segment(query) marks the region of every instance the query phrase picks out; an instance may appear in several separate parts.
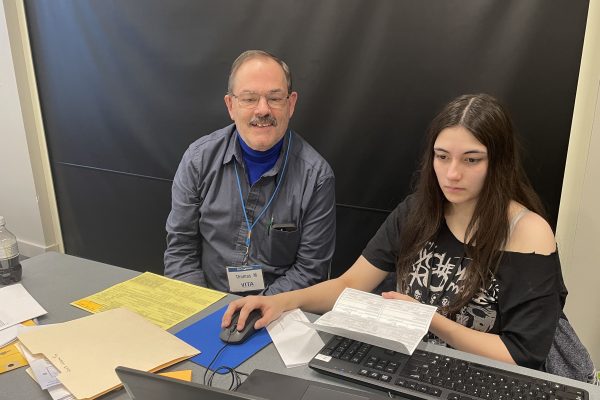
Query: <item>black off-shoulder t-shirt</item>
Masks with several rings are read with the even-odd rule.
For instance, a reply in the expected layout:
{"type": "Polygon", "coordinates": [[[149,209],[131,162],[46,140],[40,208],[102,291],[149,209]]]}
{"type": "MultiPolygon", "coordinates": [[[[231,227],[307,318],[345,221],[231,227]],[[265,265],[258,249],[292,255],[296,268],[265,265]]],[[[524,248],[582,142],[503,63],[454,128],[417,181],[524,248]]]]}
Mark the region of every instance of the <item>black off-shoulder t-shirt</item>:
{"type": "MultiPolygon", "coordinates": [[[[558,252],[549,255],[529,254],[504,251],[499,266],[488,287],[483,289],[454,316],[455,321],[463,325],[480,331],[498,334],[517,364],[526,367],[540,369],[548,354],[567,294],[563,281],[558,252]]],[[[426,244],[419,254],[410,274],[408,294],[423,303],[440,306],[450,304],[456,299],[464,273],[471,261],[466,257],[464,244],[454,237],[443,220],[437,237],[426,244]]],[[[412,201],[409,197],[393,211],[367,245],[362,254],[370,263],[383,271],[394,272],[399,249],[400,233],[412,201]]]]}

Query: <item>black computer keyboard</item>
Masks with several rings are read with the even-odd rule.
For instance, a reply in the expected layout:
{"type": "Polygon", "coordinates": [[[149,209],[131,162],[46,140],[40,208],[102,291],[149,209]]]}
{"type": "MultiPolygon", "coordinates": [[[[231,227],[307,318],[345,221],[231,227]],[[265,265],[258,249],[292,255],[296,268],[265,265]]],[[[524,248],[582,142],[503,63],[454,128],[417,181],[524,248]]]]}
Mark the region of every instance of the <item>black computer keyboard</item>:
{"type": "Polygon", "coordinates": [[[417,350],[410,356],[335,335],[310,362],[309,366],[317,371],[386,391],[399,394],[409,398],[439,400],[471,400],[476,399],[499,400],[589,400],[588,392],[582,389],[542,379],[532,377],[426,351],[417,350]]]}

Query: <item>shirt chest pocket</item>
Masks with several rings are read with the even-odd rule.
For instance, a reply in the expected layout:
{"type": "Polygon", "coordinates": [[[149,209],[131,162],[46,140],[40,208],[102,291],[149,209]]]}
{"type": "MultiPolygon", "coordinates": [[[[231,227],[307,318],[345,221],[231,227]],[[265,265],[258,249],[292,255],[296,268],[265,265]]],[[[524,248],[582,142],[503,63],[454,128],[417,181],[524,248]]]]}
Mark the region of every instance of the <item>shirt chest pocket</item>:
{"type": "Polygon", "coordinates": [[[274,224],[269,231],[265,243],[265,256],[267,263],[273,266],[287,266],[294,263],[300,239],[300,229],[294,224],[274,224]]]}

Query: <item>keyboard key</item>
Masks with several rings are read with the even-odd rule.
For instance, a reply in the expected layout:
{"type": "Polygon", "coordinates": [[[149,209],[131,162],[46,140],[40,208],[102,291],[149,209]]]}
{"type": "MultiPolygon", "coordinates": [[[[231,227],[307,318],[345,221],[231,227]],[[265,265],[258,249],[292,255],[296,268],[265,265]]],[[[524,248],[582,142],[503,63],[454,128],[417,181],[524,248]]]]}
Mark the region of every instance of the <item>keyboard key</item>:
{"type": "Polygon", "coordinates": [[[396,372],[397,368],[396,366],[396,368],[392,367],[388,364],[388,366],[384,369],[386,373],[387,372],[392,374],[396,372]]]}
{"type": "Polygon", "coordinates": [[[411,373],[413,374],[409,374],[408,377],[412,379],[419,380],[421,379],[421,375],[417,373],[411,373]]]}
{"type": "Polygon", "coordinates": [[[379,379],[380,375],[379,373],[372,371],[367,375],[367,376],[373,379],[379,379]]]}
{"type": "Polygon", "coordinates": [[[583,396],[579,394],[575,393],[571,393],[563,391],[559,391],[557,390],[554,395],[557,398],[563,400],[583,400],[583,396]]]}
{"type": "Polygon", "coordinates": [[[375,369],[382,370],[384,370],[387,365],[388,364],[384,362],[380,362],[375,365],[375,369]]]}
{"type": "Polygon", "coordinates": [[[550,386],[552,389],[557,390],[562,390],[563,386],[561,384],[555,383],[551,383],[550,386]]]}
{"type": "Polygon", "coordinates": [[[568,386],[565,386],[564,389],[565,392],[573,393],[578,394],[582,396],[584,395],[584,390],[581,389],[568,386]]]}
{"type": "Polygon", "coordinates": [[[380,380],[386,382],[390,382],[392,380],[392,376],[391,375],[383,374],[382,374],[380,378],[380,380]]]}
{"type": "Polygon", "coordinates": [[[419,385],[417,388],[418,391],[423,393],[427,393],[429,388],[428,386],[424,385],[419,385]]]}
{"type": "Polygon", "coordinates": [[[417,390],[418,384],[416,382],[412,381],[407,381],[405,387],[415,390],[417,390]]]}

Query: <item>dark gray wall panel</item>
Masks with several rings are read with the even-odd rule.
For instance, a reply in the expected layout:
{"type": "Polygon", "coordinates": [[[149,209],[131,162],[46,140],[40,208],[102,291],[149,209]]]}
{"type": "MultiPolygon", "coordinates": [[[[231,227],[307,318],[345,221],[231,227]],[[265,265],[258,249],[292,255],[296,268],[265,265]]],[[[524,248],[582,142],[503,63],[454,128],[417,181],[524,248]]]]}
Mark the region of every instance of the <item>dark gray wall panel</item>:
{"type": "Polygon", "coordinates": [[[374,235],[377,230],[389,214],[384,212],[339,206],[336,208],[337,226],[336,249],[342,249],[336,252],[332,261],[331,277],[339,277],[347,268],[351,266],[360,255],[368,239],[374,235]]]}
{"type": "Polygon", "coordinates": [[[54,174],[61,177],[55,183],[55,188],[59,202],[59,211],[63,227],[63,238],[69,254],[141,271],[151,271],[159,274],[163,274],[162,255],[166,247],[164,227],[170,206],[170,182],[66,165],[57,162],[54,167],[54,174]]]}

